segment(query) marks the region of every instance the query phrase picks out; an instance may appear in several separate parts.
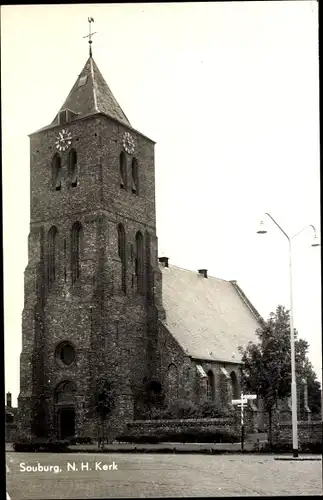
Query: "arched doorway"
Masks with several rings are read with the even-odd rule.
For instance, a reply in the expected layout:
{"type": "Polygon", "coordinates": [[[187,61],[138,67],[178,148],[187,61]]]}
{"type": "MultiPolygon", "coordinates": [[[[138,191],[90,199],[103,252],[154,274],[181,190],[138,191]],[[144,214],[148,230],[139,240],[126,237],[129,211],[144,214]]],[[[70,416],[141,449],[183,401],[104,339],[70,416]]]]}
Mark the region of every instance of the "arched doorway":
{"type": "Polygon", "coordinates": [[[76,387],[74,383],[69,381],[62,381],[57,387],[55,391],[56,424],[56,431],[58,439],[65,439],[73,437],[75,434],[75,401],[76,387]]]}

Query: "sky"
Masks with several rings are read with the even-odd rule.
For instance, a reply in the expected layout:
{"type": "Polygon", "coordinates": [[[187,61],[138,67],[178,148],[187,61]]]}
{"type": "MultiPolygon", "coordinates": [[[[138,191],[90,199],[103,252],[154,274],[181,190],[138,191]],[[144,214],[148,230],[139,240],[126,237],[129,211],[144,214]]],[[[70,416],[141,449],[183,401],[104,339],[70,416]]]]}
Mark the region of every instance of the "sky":
{"type": "MultiPolygon", "coordinates": [[[[170,263],[191,270],[206,268],[211,276],[236,281],[264,318],[280,304],[289,309],[289,282],[288,241],[266,215],[267,235],[256,234],[264,212],[270,213],[290,237],[312,223],[320,239],[318,7],[316,2],[263,2],[124,4],[20,5],[1,7],[1,52],[4,278],[5,336],[5,389],[12,392],[14,405],[19,391],[19,357],[21,349],[21,316],[24,298],[24,270],[27,264],[27,241],[29,229],[29,134],[52,122],[88,58],[88,17],[93,16],[93,57],[132,126],[155,141],[157,229],[160,256],[169,256],[170,263]]],[[[310,357],[320,381],[322,371],[321,336],[321,248],[311,248],[313,230],[308,228],[292,241],[294,322],[300,336],[310,343],[310,357]]]]}

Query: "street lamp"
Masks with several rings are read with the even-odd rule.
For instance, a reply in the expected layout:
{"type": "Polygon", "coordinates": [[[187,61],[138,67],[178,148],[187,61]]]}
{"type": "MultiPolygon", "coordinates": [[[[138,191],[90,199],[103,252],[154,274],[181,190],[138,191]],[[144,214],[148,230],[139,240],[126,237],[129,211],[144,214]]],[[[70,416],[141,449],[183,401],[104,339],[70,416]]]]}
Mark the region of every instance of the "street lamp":
{"type": "MultiPolygon", "coordinates": [[[[292,240],[310,226],[314,232],[314,237],[311,246],[316,247],[320,245],[316,234],[315,226],[311,225],[306,226],[300,231],[291,237],[289,237],[285,231],[281,227],[269,213],[264,214],[269,217],[285,236],[289,243],[289,268],[290,300],[290,333],[291,355],[291,387],[292,409],[292,429],[293,451],[293,456],[298,458],[298,443],[297,420],[297,399],[296,382],[295,359],[294,325],[293,322],[293,301],[292,278],[292,240]]],[[[264,222],[261,220],[260,226],[257,232],[259,234],[266,234],[267,232],[264,222]]]]}

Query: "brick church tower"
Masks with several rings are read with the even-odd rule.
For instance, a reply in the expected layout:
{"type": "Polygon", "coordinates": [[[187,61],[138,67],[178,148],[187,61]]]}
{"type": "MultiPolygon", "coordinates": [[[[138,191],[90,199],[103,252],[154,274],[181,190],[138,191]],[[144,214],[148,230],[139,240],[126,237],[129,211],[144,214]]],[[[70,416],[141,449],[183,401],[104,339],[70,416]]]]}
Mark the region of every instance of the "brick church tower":
{"type": "Polygon", "coordinates": [[[110,380],[116,392],[115,418],[120,422],[134,417],[136,410],[136,399],[146,377],[154,377],[157,371],[156,346],[157,312],[161,305],[161,273],[158,267],[155,200],[154,141],[133,129],[109,88],[90,54],[89,58],[60,110],[51,124],[30,135],[30,231],[28,241],[28,263],[24,277],[25,296],[22,323],[22,343],[19,404],[19,420],[22,431],[39,436],[93,436],[95,431],[91,410],[97,380],[103,376],[110,380]]]}

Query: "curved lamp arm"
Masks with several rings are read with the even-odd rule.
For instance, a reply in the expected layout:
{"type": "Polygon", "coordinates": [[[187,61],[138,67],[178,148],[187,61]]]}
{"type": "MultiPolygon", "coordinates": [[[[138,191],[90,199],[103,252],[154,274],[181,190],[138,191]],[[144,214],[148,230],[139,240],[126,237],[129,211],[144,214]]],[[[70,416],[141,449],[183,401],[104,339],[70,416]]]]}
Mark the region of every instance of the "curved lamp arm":
{"type": "Polygon", "coordinates": [[[293,239],[301,233],[306,229],[310,227],[313,229],[314,233],[314,237],[316,237],[316,230],[314,226],[310,224],[306,226],[297,233],[290,238],[293,239]]]}
{"type": "Polygon", "coordinates": [[[265,215],[267,215],[275,224],[285,236],[288,240],[290,243],[291,239],[287,234],[276,221],[269,213],[265,213],[265,215]]]}

